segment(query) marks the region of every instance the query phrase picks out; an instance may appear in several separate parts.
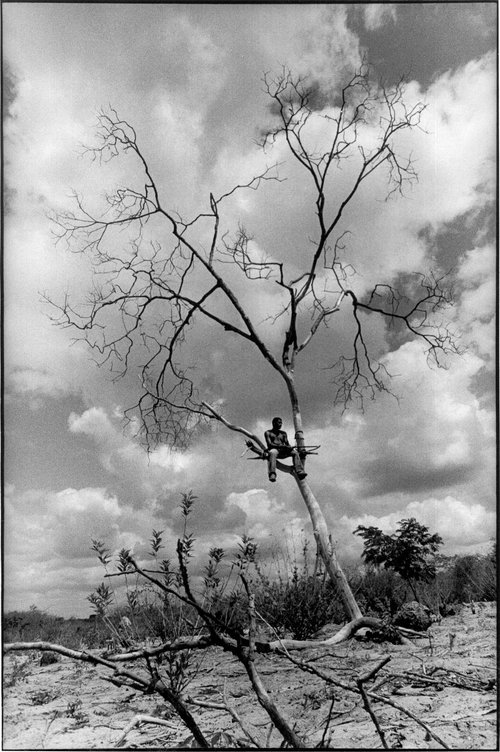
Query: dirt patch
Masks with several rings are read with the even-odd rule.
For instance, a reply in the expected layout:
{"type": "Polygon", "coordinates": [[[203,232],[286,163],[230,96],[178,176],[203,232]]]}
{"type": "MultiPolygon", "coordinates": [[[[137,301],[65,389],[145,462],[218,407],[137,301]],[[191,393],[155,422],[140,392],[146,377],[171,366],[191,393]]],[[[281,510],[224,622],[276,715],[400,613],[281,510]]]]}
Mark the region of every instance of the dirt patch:
{"type": "MultiPolygon", "coordinates": [[[[498,748],[496,709],[496,603],[475,604],[475,614],[469,607],[429,628],[428,637],[417,638],[410,647],[353,640],[326,650],[310,649],[293,654],[348,684],[386,655],[392,658],[367,687],[408,709],[438,735],[451,749],[493,750],[498,748]]],[[[41,667],[38,654],[8,653],[4,663],[3,750],[100,749],[113,748],[132,719],[141,713],[169,720],[169,727],[145,724],[130,730],[122,746],[150,748],[178,748],[190,733],[157,695],[145,696],[127,688],[115,686],[105,679],[109,672],[63,658],[56,663],[41,667]]],[[[259,655],[255,661],[268,692],[309,748],[329,742],[331,748],[360,749],[382,748],[381,741],[359,695],[326,684],[321,678],[303,672],[280,655],[259,655]],[[326,717],[331,716],[328,733],[323,737],[326,717]]],[[[194,656],[199,668],[184,694],[204,703],[220,704],[224,694],[262,747],[277,748],[282,740],[278,733],[270,730],[269,719],[251,693],[245,671],[230,656],[214,648],[194,656]]],[[[373,701],[373,707],[391,748],[438,749],[442,746],[412,719],[388,705],[373,701]]],[[[223,731],[246,745],[244,733],[225,711],[192,705],[191,710],[207,736],[223,731]]]]}

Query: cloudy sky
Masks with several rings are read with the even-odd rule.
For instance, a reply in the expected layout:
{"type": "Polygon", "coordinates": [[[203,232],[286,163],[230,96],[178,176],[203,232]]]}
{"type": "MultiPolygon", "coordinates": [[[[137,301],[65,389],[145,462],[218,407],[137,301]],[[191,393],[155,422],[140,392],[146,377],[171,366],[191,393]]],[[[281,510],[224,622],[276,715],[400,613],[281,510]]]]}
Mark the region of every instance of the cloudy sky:
{"type": "MultiPolygon", "coordinates": [[[[97,110],[110,105],[132,124],[168,208],[188,217],[207,210],[210,191],[219,195],[256,174],[267,160],[283,162],[281,175],[288,180],[243,194],[232,204],[229,222],[243,222],[254,238],[254,251],[295,266],[314,231],[314,197],[304,174],[291,164],[282,141],[265,157],[254,142],[273,116],[261,82],[264,71],[279,71],[283,64],[315,81],[330,96],[364,56],[388,87],[406,73],[409,101],[426,103],[421,129],[405,136],[397,147],[413,157],[420,179],[405,196],[384,203],[384,177],[376,177],[363,189],[341,228],[350,231],[346,259],[358,272],[352,283],[361,291],[379,283],[392,283],[404,272],[452,271],[456,305],[447,313],[466,351],[445,369],[429,369],[419,342],[397,340],[374,320],[368,336],[385,345],[385,361],[400,401],[384,394],[361,410],[336,408],[326,354],[341,353],[349,338],[348,317],[341,312],[313,350],[296,365],[307,444],[321,444],[320,453],[307,461],[311,488],[321,503],[342,560],[352,560],[361,552],[361,541],[351,533],[358,524],[376,524],[390,533],[400,519],[412,516],[442,535],[448,554],[485,547],[495,534],[495,250],[496,6],[492,3],[245,5],[9,3],[3,4],[5,209],[4,608],[40,607],[65,616],[89,614],[86,596],[101,580],[101,572],[90,549],[91,537],[104,540],[112,552],[126,546],[142,557],[152,530],[162,529],[170,546],[181,528],[178,506],[182,492],[192,489],[198,498],[192,524],[202,553],[212,545],[231,548],[245,532],[267,548],[310,532],[303,503],[292,478],[283,475],[271,486],[263,462],[248,462],[242,437],[221,427],[198,435],[186,452],[160,446],[148,456],[122,424],[123,411],[139,397],[136,371],[117,383],[91,360],[88,348],[72,342],[73,332],[52,326],[43,294],[59,302],[67,291],[75,302],[83,300],[93,281],[86,259],[54,244],[48,213],[71,207],[74,189],[95,203],[110,186],[141,179],[140,166],[116,161],[102,169],[81,155],[81,144],[93,143],[97,110]]],[[[276,413],[292,434],[290,409],[276,376],[238,341],[214,326],[195,332],[187,353],[198,368],[196,379],[209,399],[217,398],[226,418],[262,435],[276,413]]],[[[262,323],[281,303],[279,287],[270,280],[237,289],[272,350],[279,356],[282,328],[262,323]]],[[[331,201],[341,200],[348,169],[332,187],[331,201]]],[[[161,227],[159,241],[169,243],[161,227]]]]}

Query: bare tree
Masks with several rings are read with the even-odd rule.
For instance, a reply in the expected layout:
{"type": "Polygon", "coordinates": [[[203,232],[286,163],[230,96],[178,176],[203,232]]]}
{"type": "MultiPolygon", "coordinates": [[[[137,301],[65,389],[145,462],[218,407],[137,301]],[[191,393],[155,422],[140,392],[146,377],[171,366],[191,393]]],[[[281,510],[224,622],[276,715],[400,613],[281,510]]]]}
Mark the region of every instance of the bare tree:
{"type": "MultiPolygon", "coordinates": [[[[305,461],[308,452],[295,379],[302,355],[320,329],[331,322],[341,307],[348,307],[355,326],[351,352],[334,359],[337,387],[333,398],[345,407],[389,390],[389,374],[371,350],[365,332],[366,315],[379,315],[389,324],[400,327],[408,338],[419,338],[426,344],[428,357],[439,366],[441,353],[458,352],[453,335],[440,316],[452,299],[439,278],[421,276],[400,293],[392,284],[377,282],[370,293],[360,299],[349,286],[350,268],[342,261],[345,232],[339,232],[342,217],[361,187],[374,172],[387,171],[387,197],[401,193],[417,179],[413,160],[398,153],[397,140],[400,133],[420,127],[424,104],[406,104],[404,79],[389,89],[373,82],[365,63],[342,88],[331,107],[321,107],[319,91],[284,68],[277,77],[264,76],[264,87],[271,100],[275,123],[263,132],[260,146],[265,150],[283,139],[314,189],[317,230],[299,276],[287,275],[287,261],[264,260],[254,254],[250,236],[241,225],[232,238],[225,224],[225,206],[236,192],[258,189],[264,181],[281,181],[277,164],[267,168],[247,182],[238,184],[221,195],[208,195],[206,208],[189,220],[165,206],[156,180],[132,126],[112,109],[99,113],[98,143],[86,151],[99,164],[124,155],[135,158],[139,172],[136,188],[121,187],[106,197],[105,211],[98,216],[75,194],[76,209],[54,216],[57,236],[74,250],[88,254],[94,269],[94,286],[87,300],[79,306],[67,299],[56,306],[55,322],[78,331],[96,353],[99,364],[108,363],[118,378],[134,368],[139,369],[141,385],[137,401],[125,414],[139,423],[138,435],[149,449],[160,443],[186,447],[197,424],[216,420],[245,437],[256,455],[266,458],[266,446],[250,429],[232,423],[200,390],[195,374],[180,352],[198,322],[207,321],[232,337],[238,337],[280,377],[290,400],[297,448],[305,461]],[[283,289],[287,301],[277,316],[287,322],[281,350],[276,352],[268,345],[235,291],[234,281],[237,270],[250,285],[272,279],[283,289]],[[331,195],[338,169],[349,158],[354,166],[352,183],[336,205],[331,195]],[[329,134],[327,148],[315,147],[308,130],[320,118],[329,134]],[[148,234],[152,229],[170,237],[165,248],[148,234]],[[369,147],[363,140],[369,130],[369,147]]],[[[362,615],[332,548],[324,516],[307,480],[298,478],[291,467],[279,461],[278,470],[292,474],[308,509],[319,551],[331,578],[339,585],[349,617],[357,621],[362,615]]]]}

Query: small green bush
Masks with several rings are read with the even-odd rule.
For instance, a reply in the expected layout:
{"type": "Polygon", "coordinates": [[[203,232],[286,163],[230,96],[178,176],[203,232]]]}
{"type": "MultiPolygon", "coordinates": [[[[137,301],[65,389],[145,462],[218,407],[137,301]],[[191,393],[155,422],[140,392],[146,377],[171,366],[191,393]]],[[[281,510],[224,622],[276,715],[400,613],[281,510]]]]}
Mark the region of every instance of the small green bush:
{"type": "Polygon", "coordinates": [[[394,615],[405,601],[406,597],[406,586],[401,576],[392,570],[380,569],[370,565],[365,567],[363,571],[359,573],[353,588],[354,594],[363,613],[368,616],[394,615]]]}
{"type": "Polygon", "coordinates": [[[437,583],[441,604],[445,605],[451,603],[461,603],[473,601],[495,601],[497,592],[497,582],[496,561],[494,552],[484,556],[478,555],[468,555],[448,557],[442,557],[437,577],[437,583]]]}
{"type": "Polygon", "coordinates": [[[26,681],[31,672],[31,661],[29,658],[23,661],[14,656],[13,661],[8,672],[5,662],[4,665],[4,683],[3,681],[4,688],[13,687],[19,682],[26,681]]]}
{"type": "Polygon", "coordinates": [[[42,705],[47,704],[51,702],[59,696],[59,692],[47,690],[43,689],[37,691],[30,694],[30,699],[33,705],[42,705]]]}
{"type": "Polygon", "coordinates": [[[311,561],[309,540],[303,539],[300,554],[291,556],[288,551],[275,551],[266,573],[257,561],[255,567],[257,578],[253,584],[257,612],[279,636],[290,634],[295,639],[308,639],[322,627],[328,623],[344,623],[346,616],[344,606],[337,588],[325,574],[322,563],[317,556],[311,561]]]}
{"type": "Polygon", "coordinates": [[[309,638],[323,626],[330,622],[342,622],[346,616],[337,590],[330,581],[326,581],[320,576],[301,572],[295,567],[290,581],[286,582],[282,580],[261,584],[255,595],[256,607],[259,612],[276,632],[280,635],[291,633],[292,637],[299,640],[309,638]]]}

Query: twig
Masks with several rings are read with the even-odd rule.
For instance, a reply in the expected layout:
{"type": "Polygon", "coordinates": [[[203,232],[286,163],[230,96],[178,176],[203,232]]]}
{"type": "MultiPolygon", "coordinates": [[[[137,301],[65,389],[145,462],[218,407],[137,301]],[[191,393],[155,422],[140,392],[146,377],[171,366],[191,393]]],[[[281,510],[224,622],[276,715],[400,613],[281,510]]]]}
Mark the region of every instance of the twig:
{"type": "Polygon", "coordinates": [[[269,748],[270,746],[270,742],[272,734],[273,728],[274,728],[274,724],[271,722],[267,733],[266,740],[265,748],[269,748]]]}
{"type": "Polygon", "coordinates": [[[386,750],[390,748],[386,740],[385,735],[375,714],[372,708],[366,691],[363,685],[366,682],[375,677],[379,670],[390,661],[390,656],[387,656],[382,659],[370,670],[359,677],[356,681],[357,685],[362,697],[364,706],[371,718],[374,724],[383,746],[386,750]]]}
{"type": "Polygon", "coordinates": [[[255,738],[251,733],[243,722],[239,715],[236,711],[230,704],[227,697],[226,690],[225,682],[224,681],[223,694],[224,703],[227,710],[240,727],[249,740],[254,744],[256,748],[261,748],[261,744],[255,738]]]}
{"type": "Polygon", "coordinates": [[[406,679],[409,678],[414,681],[416,678],[420,683],[433,684],[443,684],[444,680],[442,679],[436,679],[421,673],[411,671],[407,671],[402,673],[392,673],[390,678],[402,678],[406,679]]]}
{"type": "Polygon", "coordinates": [[[285,742],[293,748],[299,749],[303,748],[304,744],[300,738],[290,726],[268,693],[256,668],[254,659],[255,645],[254,639],[255,629],[255,611],[254,600],[245,577],[241,575],[242,581],[249,597],[249,620],[250,624],[249,645],[247,655],[242,650],[238,657],[243,664],[247,672],[260,705],[265,709],[273,723],[281,734],[285,742]]]}
{"type": "Polygon", "coordinates": [[[200,700],[187,696],[183,699],[187,702],[196,706],[216,710],[227,711],[235,721],[241,728],[244,733],[257,748],[262,748],[259,743],[252,735],[245,726],[237,712],[230,705],[226,697],[225,686],[224,687],[223,694],[224,702],[220,703],[208,702],[204,700],[200,700]]]}
{"type": "Polygon", "coordinates": [[[158,646],[150,648],[142,648],[125,653],[121,653],[107,656],[108,660],[114,662],[126,662],[142,658],[159,656],[167,652],[173,652],[185,650],[204,649],[215,644],[209,635],[182,636],[174,640],[165,642],[158,646]]]}
{"type": "Polygon", "coordinates": [[[246,590],[248,598],[249,629],[248,636],[248,659],[253,662],[255,658],[255,643],[256,623],[255,600],[255,596],[253,592],[251,592],[247,581],[243,573],[240,576],[246,590]]]}
{"type": "Polygon", "coordinates": [[[390,705],[414,720],[418,724],[422,726],[428,733],[432,737],[446,749],[451,749],[425,722],[420,719],[405,707],[388,698],[381,695],[378,695],[371,691],[367,692],[371,698],[384,703],[390,705]]]}
{"type": "MultiPolygon", "coordinates": [[[[287,653],[288,659],[303,670],[316,675],[323,679],[328,683],[342,688],[348,691],[356,694],[360,694],[359,687],[355,687],[332,677],[324,671],[315,667],[310,664],[297,660],[287,653]]],[[[371,691],[366,692],[371,698],[390,705],[409,717],[424,728],[432,737],[446,749],[449,749],[448,745],[434,732],[430,729],[431,728],[403,706],[381,695],[378,695],[371,691]]]]}
{"type": "Polygon", "coordinates": [[[378,719],[374,712],[372,708],[367,694],[363,686],[363,684],[358,678],[357,683],[363,700],[363,704],[365,709],[371,718],[375,726],[377,732],[381,740],[382,744],[385,749],[389,749],[390,748],[386,740],[385,735],[383,731],[380,726],[378,719]]]}
{"type": "Polygon", "coordinates": [[[384,666],[391,660],[391,656],[386,656],[381,659],[378,663],[367,672],[359,677],[358,682],[364,683],[370,680],[375,677],[378,672],[384,666]]]}
{"type": "Polygon", "coordinates": [[[319,746],[320,748],[324,748],[327,733],[332,719],[333,710],[335,702],[335,695],[332,693],[331,703],[330,704],[327,717],[325,722],[325,726],[319,746]]]}
{"type": "Polygon", "coordinates": [[[118,739],[113,747],[117,748],[121,745],[130,731],[136,726],[142,723],[150,723],[165,726],[174,730],[178,731],[178,727],[173,724],[169,721],[149,715],[141,714],[137,714],[126,727],[119,739],[118,739]]]}

